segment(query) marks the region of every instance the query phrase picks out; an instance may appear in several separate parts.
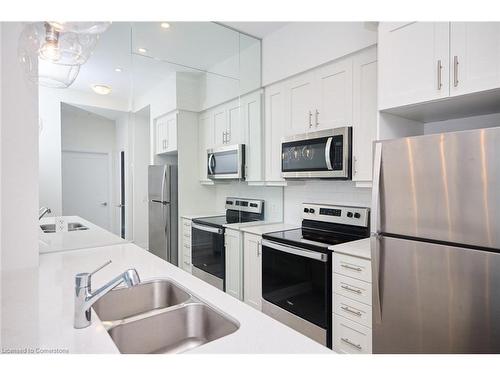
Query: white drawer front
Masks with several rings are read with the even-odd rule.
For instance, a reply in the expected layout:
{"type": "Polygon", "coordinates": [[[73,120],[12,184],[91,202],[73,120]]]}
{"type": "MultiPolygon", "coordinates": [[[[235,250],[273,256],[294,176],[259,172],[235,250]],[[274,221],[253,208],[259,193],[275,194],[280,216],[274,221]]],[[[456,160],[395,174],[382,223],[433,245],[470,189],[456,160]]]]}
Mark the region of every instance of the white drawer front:
{"type": "Polygon", "coordinates": [[[183,253],[184,255],[188,255],[190,256],[192,255],[191,246],[190,244],[184,243],[183,246],[183,253]]]}
{"type": "Polygon", "coordinates": [[[333,309],[335,314],[342,316],[355,322],[361,324],[370,328],[372,327],[372,307],[366,304],[351,299],[339,294],[334,294],[334,305],[333,309]]]}
{"type": "Polygon", "coordinates": [[[372,306],[372,284],[356,279],[349,277],[343,276],[338,274],[334,274],[334,292],[341,295],[372,306]]]}
{"type": "Polygon", "coordinates": [[[371,261],[342,254],[334,253],[334,272],[343,275],[351,277],[367,282],[372,283],[371,261]]]}
{"type": "Polygon", "coordinates": [[[355,354],[372,354],[372,330],[369,328],[353,322],[334,313],[333,321],[334,320],[333,344],[334,350],[341,352],[355,354]]]}
{"type": "Polygon", "coordinates": [[[191,220],[189,220],[183,219],[182,230],[183,236],[191,238],[191,220]]]}
{"type": "Polygon", "coordinates": [[[190,273],[192,272],[192,265],[191,256],[184,255],[182,265],[182,269],[190,273]]]}

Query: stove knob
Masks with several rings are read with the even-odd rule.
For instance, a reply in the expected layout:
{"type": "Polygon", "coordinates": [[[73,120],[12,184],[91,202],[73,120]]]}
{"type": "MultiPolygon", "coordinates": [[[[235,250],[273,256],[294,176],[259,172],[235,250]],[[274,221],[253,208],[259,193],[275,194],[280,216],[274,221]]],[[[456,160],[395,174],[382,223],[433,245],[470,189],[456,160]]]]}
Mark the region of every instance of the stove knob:
{"type": "Polygon", "coordinates": [[[316,213],[314,212],[316,211],[312,208],[310,208],[309,212],[312,214],[316,213]]]}
{"type": "Polygon", "coordinates": [[[304,211],[305,213],[309,213],[309,209],[308,208],[304,208],[304,211]]]}
{"type": "Polygon", "coordinates": [[[359,218],[361,217],[360,213],[356,212],[355,214],[354,212],[354,218],[360,219],[359,218]]]}
{"type": "Polygon", "coordinates": [[[352,218],[353,217],[353,213],[351,212],[347,212],[347,216],[348,218],[352,218]]]}

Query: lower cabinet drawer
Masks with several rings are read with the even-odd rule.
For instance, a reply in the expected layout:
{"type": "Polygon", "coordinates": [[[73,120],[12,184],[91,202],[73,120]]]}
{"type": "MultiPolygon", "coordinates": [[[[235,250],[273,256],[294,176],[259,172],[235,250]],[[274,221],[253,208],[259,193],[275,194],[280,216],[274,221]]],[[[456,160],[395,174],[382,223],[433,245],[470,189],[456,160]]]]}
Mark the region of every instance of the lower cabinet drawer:
{"type": "Polygon", "coordinates": [[[192,254],[191,249],[191,245],[185,242],[184,241],[183,248],[182,250],[184,255],[189,254],[190,257],[192,254]]]}
{"type": "Polygon", "coordinates": [[[334,292],[341,295],[372,306],[372,284],[360,280],[345,276],[341,275],[335,273],[333,276],[334,280],[334,292]]]}
{"type": "Polygon", "coordinates": [[[336,314],[333,314],[334,325],[333,340],[333,347],[335,351],[353,354],[372,354],[372,330],[359,324],[355,323],[336,314]]]}
{"type": "Polygon", "coordinates": [[[192,265],[191,258],[190,254],[189,256],[184,255],[183,259],[182,268],[183,269],[188,272],[191,273],[192,271],[192,265]]]}
{"type": "Polygon", "coordinates": [[[334,313],[370,328],[372,327],[372,308],[371,306],[354,300],[339,294],[335,294],[333,300],[334,305],[333,307],[334,313]]]}
{"type": "Polygon", "coordinates": [[[367,282],[371,283],[372,281],[371,264],[370,260],[363,259],[338,253],[334,253],[334,267],[333,265],[334,272],[342,275],[351,277],[367,282]]]}

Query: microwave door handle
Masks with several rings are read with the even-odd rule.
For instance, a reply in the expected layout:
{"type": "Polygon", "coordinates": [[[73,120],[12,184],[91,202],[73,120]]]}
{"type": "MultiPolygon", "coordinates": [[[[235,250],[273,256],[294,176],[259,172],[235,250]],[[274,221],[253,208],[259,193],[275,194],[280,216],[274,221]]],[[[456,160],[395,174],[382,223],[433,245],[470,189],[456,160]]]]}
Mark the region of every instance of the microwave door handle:
{"type": "Polygon", "coordinates": [[[215,154],[211,153],[208,159],[208,168],[211,175],[215,174],[214,173],[212,169],[212,160],[214,156],[214,155],[215,154]]]}
{"type": "Polygon", "coordinates": [[[327,140],[325,148],[325,159],[328,170],[333,170],[331,159],[330,154],[331,156],[331,149],[333,137],[329,137],[327,140]]]}

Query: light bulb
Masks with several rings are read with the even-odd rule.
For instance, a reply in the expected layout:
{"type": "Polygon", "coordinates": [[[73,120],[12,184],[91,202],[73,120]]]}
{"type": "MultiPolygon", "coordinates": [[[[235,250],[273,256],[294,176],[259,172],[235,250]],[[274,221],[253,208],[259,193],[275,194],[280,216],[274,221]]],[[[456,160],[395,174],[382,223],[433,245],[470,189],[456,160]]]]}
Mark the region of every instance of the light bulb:
{"type": "Polygon", "coordinates": [[[53,62],[58,61],[61,57],[61,53],[58,44],[58,42],[53,40],[49,40],[44,43],[40,49],[40,57],[46,60],[53,61],[53,62]]]}

